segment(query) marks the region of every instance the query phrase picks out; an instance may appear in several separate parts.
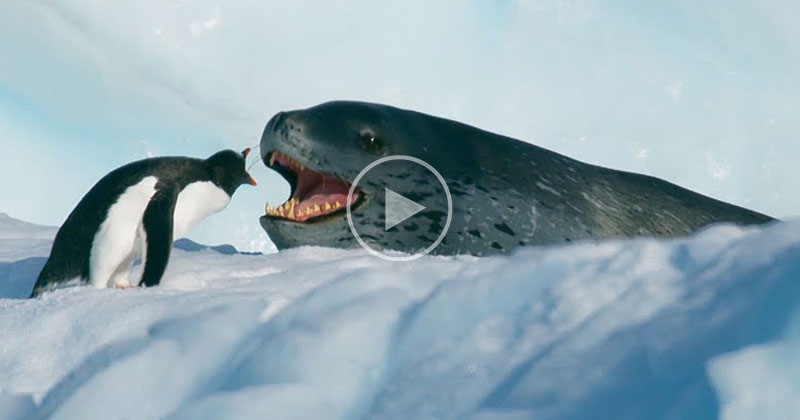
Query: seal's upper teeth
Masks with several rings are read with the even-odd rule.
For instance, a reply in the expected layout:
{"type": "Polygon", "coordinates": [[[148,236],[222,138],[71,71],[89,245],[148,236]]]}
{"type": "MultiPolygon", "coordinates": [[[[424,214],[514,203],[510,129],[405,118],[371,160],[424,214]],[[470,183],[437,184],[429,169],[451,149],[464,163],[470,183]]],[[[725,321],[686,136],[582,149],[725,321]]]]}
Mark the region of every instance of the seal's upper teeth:
{"type": "Polygon", "coordinates": [[[329,210],[333,207],[330,205],[331,204],[326,202],[323,207],[325,211],[326,210],[329,210]]]}
{"type": "Polygon", "coordinates": [[[277,152],[273,152],[270,157],[269,162],[269,166],[273,166],[278,154],[277,152]]]}

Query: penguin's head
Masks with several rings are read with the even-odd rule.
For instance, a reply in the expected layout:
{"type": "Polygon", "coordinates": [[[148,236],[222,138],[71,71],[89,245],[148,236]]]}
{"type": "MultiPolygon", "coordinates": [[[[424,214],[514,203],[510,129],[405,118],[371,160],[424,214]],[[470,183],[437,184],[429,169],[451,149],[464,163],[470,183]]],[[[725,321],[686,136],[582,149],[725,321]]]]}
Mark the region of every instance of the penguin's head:
{"type": "Polygon", "coordinates": [[[246,159],[250,151],[250,147],[240,153],[230,150],[225,150],[218,152],[206,159],[206,163],[210,170],[212,182],[223,190],[231,197],[238,187],[244,184],[257,185],[256,181],[252,177],[245,169],[246,159]]]}

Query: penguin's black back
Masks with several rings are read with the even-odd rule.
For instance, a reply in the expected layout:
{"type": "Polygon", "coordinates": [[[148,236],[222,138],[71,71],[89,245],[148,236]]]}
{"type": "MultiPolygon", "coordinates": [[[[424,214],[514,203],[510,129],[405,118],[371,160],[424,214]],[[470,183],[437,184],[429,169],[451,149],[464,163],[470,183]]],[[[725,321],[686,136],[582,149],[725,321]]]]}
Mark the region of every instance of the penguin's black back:
{"type": "Polygon", "coordinates": [[[155,176],[158,180],[156,189],[164,185],[176,185],[179,191],[191,183],[201,181],[212,181],[212,175],[209,167],[204,160],[184,157],[159,157],[132,162],[112,171],[99,180],[81,200],[65,221],[56,235],[50,255],[36,283],[31,296],[35,296],[48,289],[49,286],[78,277],[83,281],[89,278],[90,258],[93,241],[101,225],[107,218],[109,209],[129,187],[137,184],[148,176],[155,176]]]}

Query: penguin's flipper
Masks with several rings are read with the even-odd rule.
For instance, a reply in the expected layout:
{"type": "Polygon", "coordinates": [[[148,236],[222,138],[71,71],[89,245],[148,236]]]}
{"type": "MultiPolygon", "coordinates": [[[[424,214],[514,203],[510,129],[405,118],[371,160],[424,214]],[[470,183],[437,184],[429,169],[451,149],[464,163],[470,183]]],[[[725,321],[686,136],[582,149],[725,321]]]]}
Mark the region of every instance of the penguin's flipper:
{"type": "Polygon", "coordinates": [[[142,277],[142,283],[147,287],[158,285],[166,269],[170,256],[173,238],[173,217],[179,189],[176,184],[157,186],[158,190],[152,197],[143,215],[143,225],[146,237],[146,250],[144,271],[142,277]]]}

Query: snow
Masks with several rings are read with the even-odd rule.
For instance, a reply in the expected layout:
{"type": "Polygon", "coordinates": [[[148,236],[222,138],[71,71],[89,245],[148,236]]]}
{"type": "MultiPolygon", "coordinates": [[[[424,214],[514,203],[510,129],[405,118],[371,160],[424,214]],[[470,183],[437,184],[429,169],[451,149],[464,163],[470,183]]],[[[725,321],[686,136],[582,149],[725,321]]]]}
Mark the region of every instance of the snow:
{"type": "Polygon", "coordinates": [[[2,246],[0,246],[0,263],[15,261],[27,257],[48,257],[52,241],[58,228],[37,225],[17,220],[4,213],[0,213],[0,241],[2,241],[2,246]]]}
{"type": "MultiPolygon", "coordinates": [[[[783,222],[762,228],[712,227],[690,238],[668,240],[638,239],[523,249],[513,255],[483,258],[427,256],[408,264],[383,261],[363,251],[305,247],[267,255],[230,254],[196,245],[192,252],[176,249],[161,287],[126,291],[75,287],[48,293],[36,300],[18,299],[4,286],[8,273],[0,273],[0,418],[158,419],[363,418],[579,419],[788,418],[798,412],[800,320],[797,313],[800,290],[800,222],[783,222]]],[[[24,259],[0,264],[7,267],[40,255],[40,245],[6,237],[46,237],[47,229],[2,217],[0,252],[24,259]]],[[[36,272],[14,282],[32,287],[36,272]]]]}

